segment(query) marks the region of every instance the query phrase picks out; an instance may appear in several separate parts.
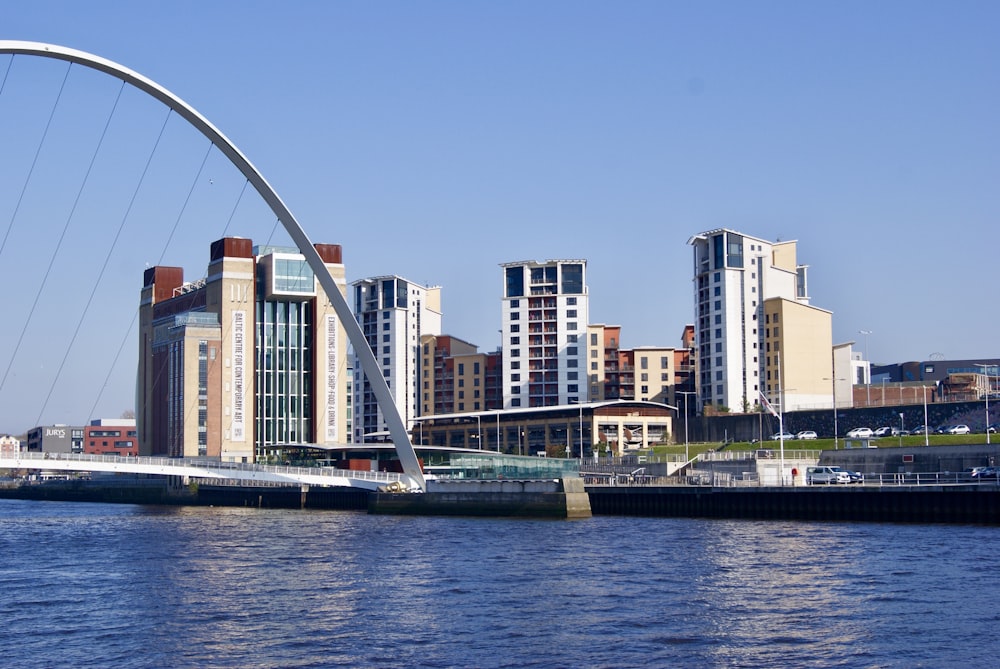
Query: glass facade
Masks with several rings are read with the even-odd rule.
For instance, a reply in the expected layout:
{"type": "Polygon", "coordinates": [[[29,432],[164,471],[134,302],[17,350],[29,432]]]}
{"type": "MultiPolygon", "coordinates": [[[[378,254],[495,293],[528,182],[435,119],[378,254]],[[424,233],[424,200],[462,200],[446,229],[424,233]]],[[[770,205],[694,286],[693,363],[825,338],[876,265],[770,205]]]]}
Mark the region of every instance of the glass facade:
{"type": "Polygon", "coordinates": [[[273,288],[276,293],[290,293],[313,294],[315,290],[314,274],[305,259],[290,259],[274,258],[274,269],[273,288]]]}
{"type": "Polygon", "coordinates": [[[313,344],[312,319],[313,302],[259,300],[256,304],[256,387],[257,457],[265,457],[268,446],[284,443],[297,443],[313,441],[313,408],[310,403],[313,381],[312,356],[313,344]]]}
{"type": "Polygon", "coordinates": [[[584,290],[583,264],[562,264],[562,288],[561,292],[564,294],[582,294],[584,290]]]}
{"type": "Polygon", "coordinates": [[[506,291],[506,297],[519,297],[524,296],[524,272],[522,267],[509,267],[505,269],[506,291]]]}

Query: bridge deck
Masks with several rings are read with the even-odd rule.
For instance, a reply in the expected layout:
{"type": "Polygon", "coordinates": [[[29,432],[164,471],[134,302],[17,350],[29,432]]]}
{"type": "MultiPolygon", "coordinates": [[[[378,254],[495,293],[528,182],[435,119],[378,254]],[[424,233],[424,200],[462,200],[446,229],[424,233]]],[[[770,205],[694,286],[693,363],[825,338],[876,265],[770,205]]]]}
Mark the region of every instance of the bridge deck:
{"type": "Polygon", "coordinates": [[[355,487],[374,490],[393,482],[401,482],[402,476],[396,473],[348,470],[320,467],[273,466],[195,459],[148,457],[121,457],[117,456],[53,453],[6,453],[0,453],[0,469],[30,469],[64,471],[127,473],[239,481],[245,483],[285,483],[315,486],[355,487]]]}

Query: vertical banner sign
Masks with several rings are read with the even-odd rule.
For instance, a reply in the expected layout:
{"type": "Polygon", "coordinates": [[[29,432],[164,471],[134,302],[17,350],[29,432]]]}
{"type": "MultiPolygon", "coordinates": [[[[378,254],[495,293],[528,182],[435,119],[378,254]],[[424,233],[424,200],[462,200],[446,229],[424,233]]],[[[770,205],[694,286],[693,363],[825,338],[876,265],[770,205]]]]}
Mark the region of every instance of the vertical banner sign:
{"type": "Polygon", "coordinates": [[[245,311],[233,311],[232,334],[232,421],[231,436],[233,442],[245,442],[245,412],[244,408],[245,394],[245,311]]]}
{"type": "Polygon", "coordinates": [[[326,382],[326,443],[336,442],[338,437],[337,424],[338,357],[337,352],[337,317],[329,314],[326,318],[327,347],[326,382]]]}

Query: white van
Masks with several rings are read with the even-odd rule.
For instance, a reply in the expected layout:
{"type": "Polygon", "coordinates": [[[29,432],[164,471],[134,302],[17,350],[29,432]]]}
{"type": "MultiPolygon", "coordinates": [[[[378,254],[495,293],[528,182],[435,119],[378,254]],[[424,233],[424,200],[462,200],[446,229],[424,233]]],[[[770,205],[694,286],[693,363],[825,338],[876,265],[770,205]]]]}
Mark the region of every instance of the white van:
{"type": "Polygon", "coordinates": [[[849,473],[836,467],[826,466],[815,466],[806,468],[806,481],[807,485],[823,484],[849,484],[851,481],[849,473]]]}

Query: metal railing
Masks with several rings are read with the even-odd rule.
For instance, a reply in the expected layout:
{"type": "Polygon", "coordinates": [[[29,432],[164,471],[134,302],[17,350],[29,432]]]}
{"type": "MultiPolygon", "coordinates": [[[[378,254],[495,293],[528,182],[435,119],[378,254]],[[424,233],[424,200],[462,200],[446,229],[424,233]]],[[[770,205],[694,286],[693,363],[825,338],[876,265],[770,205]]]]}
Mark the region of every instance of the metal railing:
{"type": "Polygon", "coordinates": [[[5,454],[5,459],[31,463],[30,468],[45,469],[46,463],[65,462],[79,462],[81,466],[73,469],[88,471],[86,464],[102,464],[123,466],[176,468],[191,469],[191,476],[198,476],[197,470],[204,470],[228,474],[241,473],[262,473],[295,476],[314,476],[334,478],[347,478],[378,482],[400,481],[401,477],[398,473],[362,470],[348,470],[329,467],[309,467],[276,465],[265,465],[194,458],[139,457],[62,453],[38,453],[22,451],[16,454],[5,454]]]}
{"type": "MultiPolygon", "coordinates": [[[[650,476],[616,472],[581,471],[581,476],[587,486],[624,487],[712,486],[718,487],[770,487],[775,484],[763,484],[756,472],[729,473],[725,472],[695,471],[682,476],[650,476]]],[[[974,478],[964,472],[923,472],[919,473],[880,473],[864,474],[861,482],[850,484],[829,484],[823,483],[807,484],[801,476],[794,484],[788,483],[784,487],[807,487],[821,489],[865,486],[878,487],[926,486],[1000,486],[1000,475],[978,478],[974,478]]]]}

